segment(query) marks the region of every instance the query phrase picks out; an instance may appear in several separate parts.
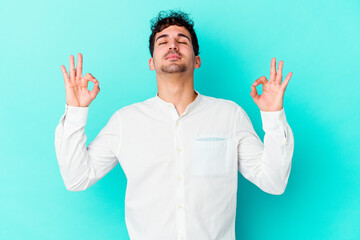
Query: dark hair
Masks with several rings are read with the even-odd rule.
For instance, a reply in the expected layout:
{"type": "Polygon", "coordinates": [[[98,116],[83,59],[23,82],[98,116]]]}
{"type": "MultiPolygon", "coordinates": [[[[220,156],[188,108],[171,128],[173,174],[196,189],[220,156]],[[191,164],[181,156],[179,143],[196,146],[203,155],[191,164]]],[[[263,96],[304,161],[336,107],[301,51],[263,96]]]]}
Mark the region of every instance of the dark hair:
{"type": "Polygon", "coordinates": [[[193,49],[195,56],[199,56],[199,49],[198,40],[196,34],[194,30],[194,22],[189,18],[189,14],[179,10],[178,11],[172,10],[166,11],[160,11],[157,16],[150,21],[151,25],[151,30],[152,32],[149,39],[149,48],[151,56],[153,58],[154,44],[154,40],[156,33],[160,32],[164,29],[172,25],[175,25],[185,27],[189,32],[191,37],[191,41],[193,46],[193,49]]]}

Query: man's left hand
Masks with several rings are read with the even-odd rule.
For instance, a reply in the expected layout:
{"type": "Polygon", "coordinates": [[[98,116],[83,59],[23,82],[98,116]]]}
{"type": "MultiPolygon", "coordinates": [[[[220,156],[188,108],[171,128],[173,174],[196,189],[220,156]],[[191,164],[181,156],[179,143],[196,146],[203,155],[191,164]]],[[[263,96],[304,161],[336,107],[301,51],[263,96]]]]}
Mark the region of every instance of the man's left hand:
{"type": "Polygon", "coordinates": [[[282,83],[282,75],[283,61],[279,61],[277,72],[276,69],[276,58],[272,58],[271,63],[270,73],[270,77],[269,82],[264,75],[256,80],[251,87],[251,91],[250,94],[256,104],[257,104],[261,111],[280,111],[283,107],[283,99],[285,90],[292,75],[291,71],[286,77],[282,83]],[[263,91],[261,95],[258,95],[256,88],[259,84],[263,84],[263,91]]]}

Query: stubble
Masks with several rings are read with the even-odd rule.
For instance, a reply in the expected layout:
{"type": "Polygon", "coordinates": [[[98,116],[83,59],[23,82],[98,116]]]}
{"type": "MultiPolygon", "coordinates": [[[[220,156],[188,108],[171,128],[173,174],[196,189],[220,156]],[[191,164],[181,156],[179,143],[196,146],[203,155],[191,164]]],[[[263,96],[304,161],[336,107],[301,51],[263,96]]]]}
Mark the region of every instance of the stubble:
{"type": "Polygon", "coordinates": [[[166,65],[161,65],[160,68],[161,71],[167,73],[178,73],[185,72],[187,70],[187,66],[184,64],[170,63],[172,64],[166,65]]]}

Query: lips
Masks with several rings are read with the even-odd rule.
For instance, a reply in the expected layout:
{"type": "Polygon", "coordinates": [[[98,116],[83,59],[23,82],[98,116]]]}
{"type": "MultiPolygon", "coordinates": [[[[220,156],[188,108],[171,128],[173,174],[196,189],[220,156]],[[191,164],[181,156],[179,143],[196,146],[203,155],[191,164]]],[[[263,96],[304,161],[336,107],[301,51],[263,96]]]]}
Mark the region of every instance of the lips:
{"type": "Polygon", "coordinates": [[[180,56],[176,54],[170,54],[164,59],[180,59],[180,56]]]}

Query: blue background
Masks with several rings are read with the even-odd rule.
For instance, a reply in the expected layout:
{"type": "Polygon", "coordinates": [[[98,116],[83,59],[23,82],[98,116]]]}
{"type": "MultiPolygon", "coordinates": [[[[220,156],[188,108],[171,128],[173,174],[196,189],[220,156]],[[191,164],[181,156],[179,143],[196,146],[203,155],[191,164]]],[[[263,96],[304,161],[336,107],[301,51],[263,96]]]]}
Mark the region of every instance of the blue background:
{"type": "Polygon", "coordinates": [[[0,90],[0,239],[129,239],[124,219],[125,175],[119,165],[93,186],[82,192],[71,192],[66,190],[61,177],[55,153],[54,140],[55,128],[65,109],[65,89],[60,64],[69,69],[69,56],[81,52],[84,57],[83,74],[90,72],[99,80],[101,91],[90,107],[85,133],[89,144],[105,125],[113,113],[121,107],[153,97],[157,91],[155,72],[148,69],[148,40],[150,33],[149,22],[160,10],[181,9],[191,14],[199,40],[202,66],[195,71],[195,89],[204,95],[233,100],[245,109],[260,137],[264,136],[259,110],[250,96],[251,84],[262,75],[269,76],[271,57],[284,61],[284,75],[291,71],[293,76],[285,93],[284,106],[287,118],[295,137],[295,147],[291,173],[285,194],[278,196],[266,194],[239,174],[238,202],[236,222],[236,239],[360,239],[360,185],[359,126],[360,120],[358,84],[360,73],[360,2],[355,0],[305,1],[265,0],[243,1],[170,1],[19,1],[1,0],[0,5],[0,90]]]}

